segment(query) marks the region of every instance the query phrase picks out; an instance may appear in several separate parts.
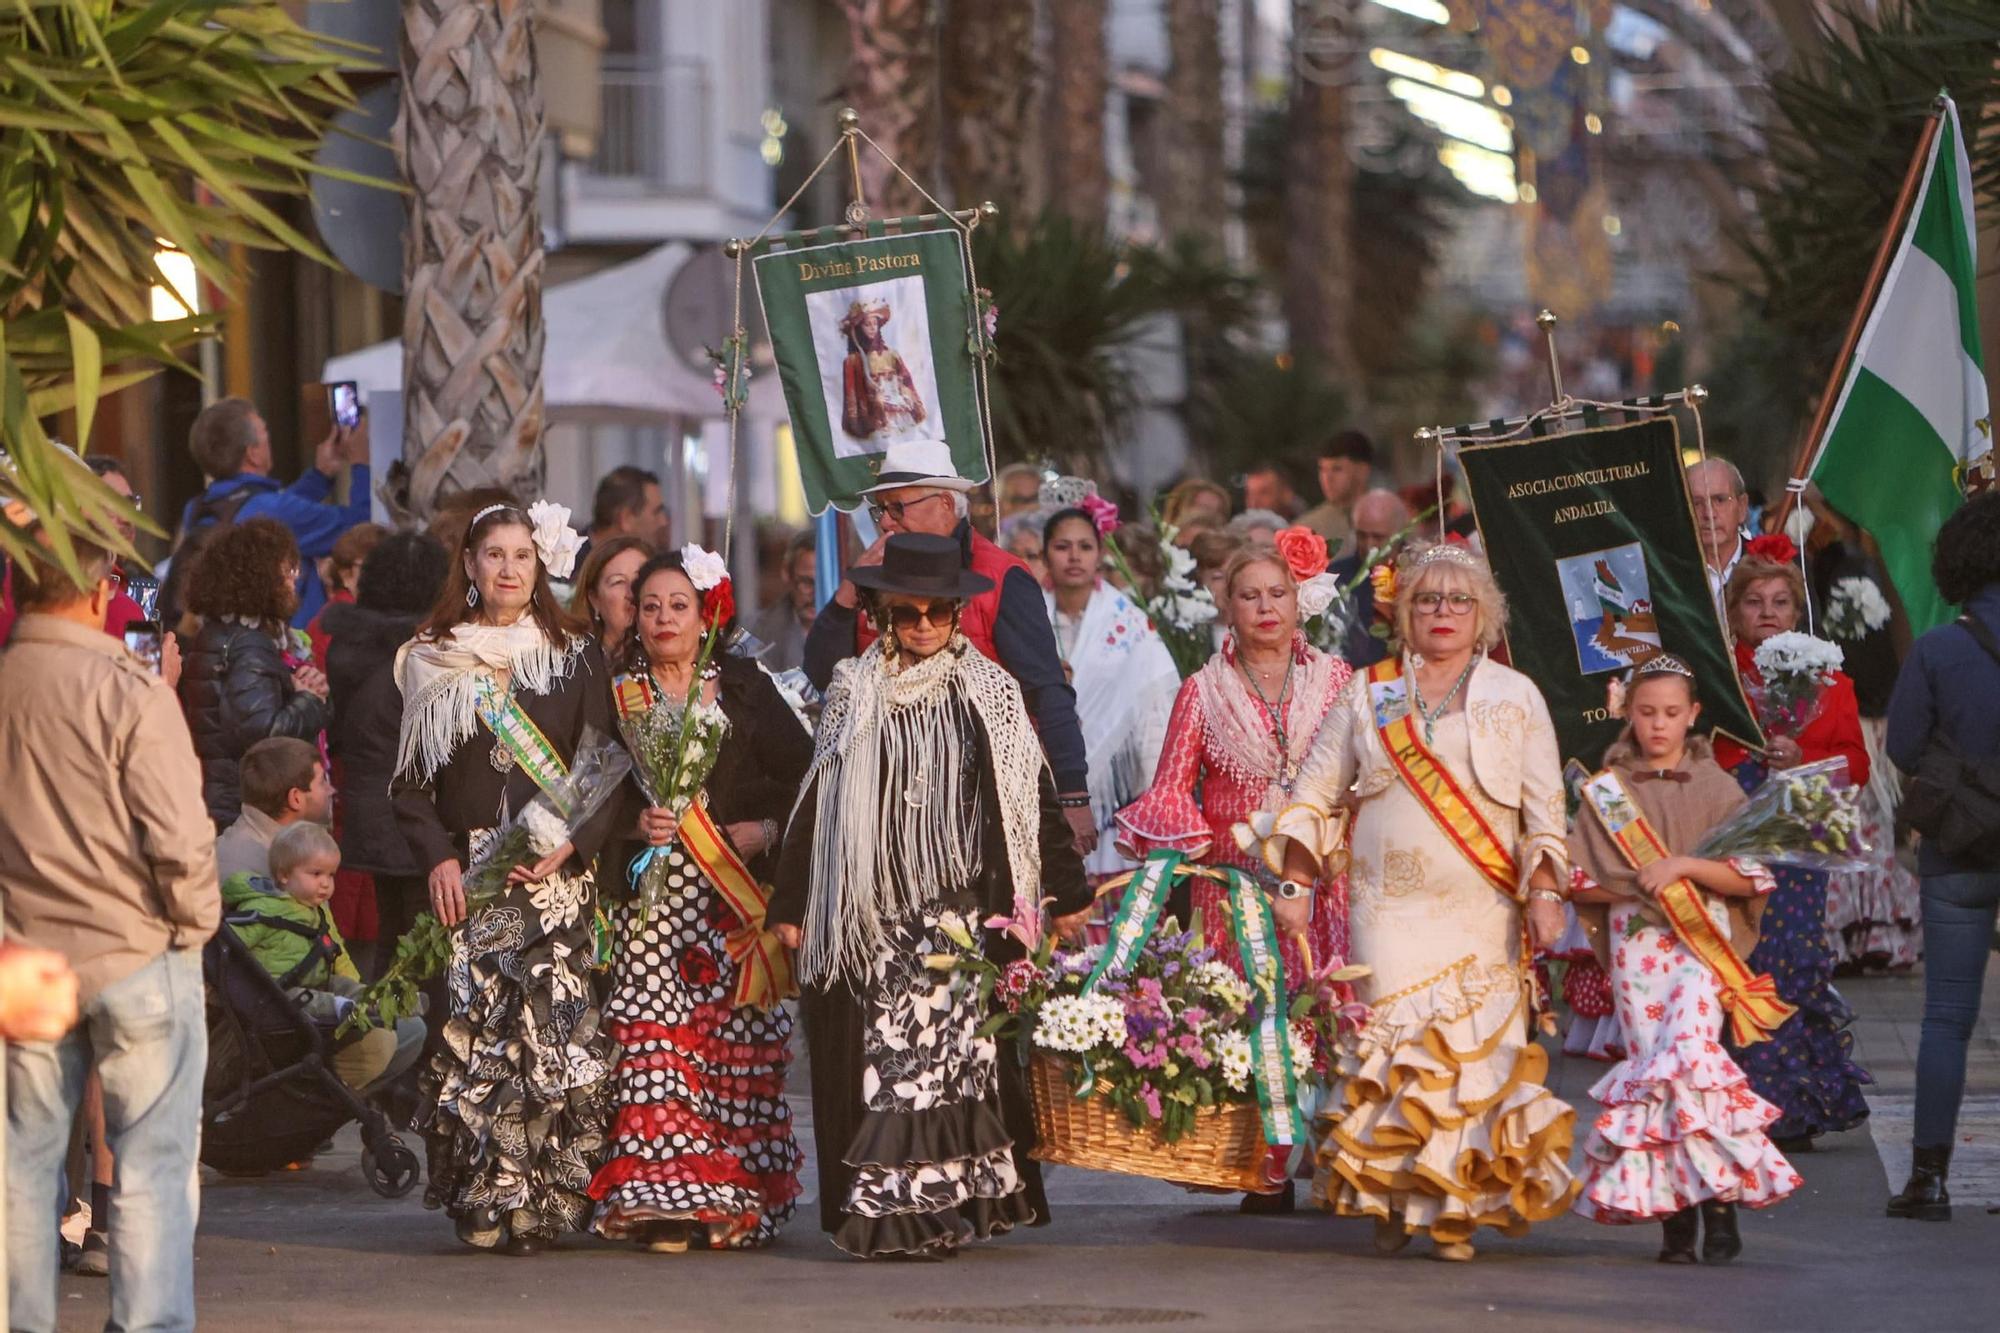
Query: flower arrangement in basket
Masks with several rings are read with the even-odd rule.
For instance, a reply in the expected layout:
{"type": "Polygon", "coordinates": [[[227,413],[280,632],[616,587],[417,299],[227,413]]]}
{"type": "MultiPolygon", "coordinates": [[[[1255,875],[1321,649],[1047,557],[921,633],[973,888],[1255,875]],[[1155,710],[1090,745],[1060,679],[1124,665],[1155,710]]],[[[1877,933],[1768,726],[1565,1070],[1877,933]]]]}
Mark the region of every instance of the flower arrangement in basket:
{"type": "Polygon", "coordinates": [[[966,953],[941,961],[975,975],[991,1014],[981,1035],[1015,1039],[1028,1063],[1041,1143],[1035,1154],[1047,1160],[1234,1190],[1266,1190],[1270,1144],[1299,1142],[1322,1076],[1319,1055],[1335,1037],[1365,1021],[1365,1010],[1340,1000],[1341,984],[1367,972],[1334,960],[1315,973],[1288,1004],[1267,900],[1237,872],[1182,867],[1177,853],[1160,853],[1134,875],[1108,942],[1075,952],[1057,951],[1051,936],[1028,958],[997,966],[972,949],[970,932],[949,935],[966,953]],[[1255,981],[1238,976],[1205,942],[1200,920],[1188,931],[1158,913],[1172,882],[1188,873],[1232,878],[1240,892],[1231,914],[1242,937],[1260,933],[1271,947],[1243,949],[1255,981]]]}
{"type": "MultiPolygon", "coordinates": [[[[700,595],[706,626],[686,697],[678,701],[659,699],[649,674],[621,676],[613,683],[620,729],[633,756],[635,774],[650,805],[671,812],[680,828],[701,801],[703,788],[718,759],[729,722],[718,701],[704,700],[706,682],[714,677],[713,658],[722,637],[722,628],[734,612],[733,586],[722,557],[690,543],[681,549],[684,573],[700,595]]],[[[630,881],[641,905],[642,920],[665,898],[670,863],[660,848],[647,848],[630,867],[630,881]]]]}
{"type": "Polygon", "coordinates": [[[1759,722],[1767,733],[1795,737],[1818,716],[1824,692],[1843,663],[1843,651],[1835,644],[1801,632],[1776,633],[1756,647],[1753,656],[1762,683],[1746,686],[1746,693],[1757,710],[1759,722]]]}

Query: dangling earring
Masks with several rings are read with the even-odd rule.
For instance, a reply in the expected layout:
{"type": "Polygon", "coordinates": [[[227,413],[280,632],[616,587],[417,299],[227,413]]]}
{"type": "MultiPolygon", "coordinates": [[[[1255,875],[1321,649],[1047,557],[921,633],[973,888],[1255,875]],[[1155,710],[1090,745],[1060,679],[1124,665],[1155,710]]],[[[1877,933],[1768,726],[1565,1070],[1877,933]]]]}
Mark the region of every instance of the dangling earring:
{"type": "Polygon", "coordinates": [[[479,594],[476,585],[468,587],[465,600],[468,609],[476,607],[479,600],[479,594]]]}

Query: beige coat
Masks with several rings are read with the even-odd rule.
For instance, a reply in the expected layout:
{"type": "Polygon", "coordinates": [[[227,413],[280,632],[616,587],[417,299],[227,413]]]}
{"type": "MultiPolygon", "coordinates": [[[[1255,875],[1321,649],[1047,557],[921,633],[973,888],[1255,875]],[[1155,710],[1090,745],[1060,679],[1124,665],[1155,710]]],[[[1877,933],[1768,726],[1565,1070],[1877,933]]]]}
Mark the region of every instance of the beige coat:
{"type": "Polygon", "coordinates": [[[81,1003],[169,950],[198,948],[216,931],[221,911],[212,826],[203,803],[201,771],[177,697],[116,640],[99,629],[32,613],[17,621],[8,650],[0,653],[0,771],[5,792],[0,823],[0,884],[7,938],[61,952],[79,976],[81,1003]]]}

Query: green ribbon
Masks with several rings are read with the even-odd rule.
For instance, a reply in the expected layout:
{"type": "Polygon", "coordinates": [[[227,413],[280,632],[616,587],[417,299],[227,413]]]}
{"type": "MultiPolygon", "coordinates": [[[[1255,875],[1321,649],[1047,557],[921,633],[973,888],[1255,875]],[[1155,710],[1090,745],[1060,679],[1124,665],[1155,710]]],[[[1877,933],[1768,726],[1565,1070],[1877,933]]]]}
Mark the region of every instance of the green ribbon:
{"type": "Polygon", "coordinates": [[[1257,885],[1238,870],[1224,867],[1232,925],[1245,975],[1253,990],[1252,1007],[1257,1021],[1253,1041],[1253,1075],[1267,1144],[1291,1144],[1304,1142],[1293,1066],[1284,966],[1277,939],[1275,918],[1267,897],[1257,885]]]}
{"type": "Polygon", "coordinates": [[[1181,867],[1182,853],[1172,850],[1161,850],[1150,854],[1128,884],[1118,911],[1110,925],[1108,938],[1100,958],[1081,989],[1089,995],[1108,972],[1129,970],[1153,932],[1181,867]]]}

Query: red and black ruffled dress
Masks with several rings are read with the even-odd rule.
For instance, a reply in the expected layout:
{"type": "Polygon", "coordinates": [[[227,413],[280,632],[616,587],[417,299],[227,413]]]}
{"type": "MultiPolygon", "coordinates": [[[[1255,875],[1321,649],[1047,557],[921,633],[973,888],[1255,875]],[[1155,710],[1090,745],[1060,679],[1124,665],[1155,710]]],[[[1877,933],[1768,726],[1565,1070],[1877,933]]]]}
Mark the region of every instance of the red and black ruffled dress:
{"type": "MultiPolygon", "coordinates": [[[[616,902],[612,992],[603,1012],[611,1036],[620,1046],[609,1158],[591,1180],[595,1232],[612,1238],[642,1237],[650,1224],[681,1221],[703,1227],[710,1248],[750,1248],[768,1243],[793,1212],[802,1161],[784,1094],[793,1024],[782,1006],[766,1011],[732,1005],[738,970],[726,948],[726,935],[738,924],[712,884],[677,845],[667,849],[669,893],[643,920],[626,871],[641,846],[627,841],[612,848],[600,870],[605,899],[616,902]]],[[[770,819],[782,827],[811,756],[811,741],[773,684],[752,662],[726,657],[720,666],[719,701],[731,724],[707,787],[711,813],[719,826],[770,819]]],[[[747,867],[762,880],[775,860],[774,848],[747,867]]],[[[623,824],[634,824],[643,801],[633,796],[623,824]]]]}

